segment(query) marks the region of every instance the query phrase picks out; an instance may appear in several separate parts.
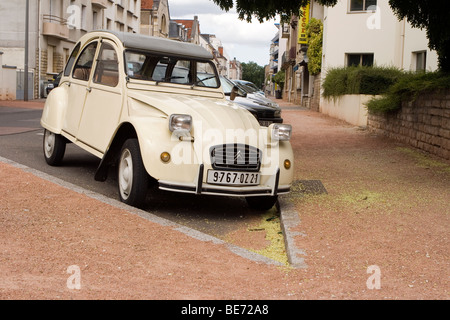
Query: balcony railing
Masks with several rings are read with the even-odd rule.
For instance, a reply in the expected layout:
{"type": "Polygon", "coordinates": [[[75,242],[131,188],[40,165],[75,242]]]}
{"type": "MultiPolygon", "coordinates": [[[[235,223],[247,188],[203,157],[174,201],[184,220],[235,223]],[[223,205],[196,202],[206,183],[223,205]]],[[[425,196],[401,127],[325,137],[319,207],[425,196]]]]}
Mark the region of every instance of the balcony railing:
{"type": "Polygon", "coordinates": [[[63,18],[57,16],[51,15],[43,15],[43,35],[50,36],[61,39],[67,39],[69,36],[69,29],[67,25],[67,20],[63,18]]]}

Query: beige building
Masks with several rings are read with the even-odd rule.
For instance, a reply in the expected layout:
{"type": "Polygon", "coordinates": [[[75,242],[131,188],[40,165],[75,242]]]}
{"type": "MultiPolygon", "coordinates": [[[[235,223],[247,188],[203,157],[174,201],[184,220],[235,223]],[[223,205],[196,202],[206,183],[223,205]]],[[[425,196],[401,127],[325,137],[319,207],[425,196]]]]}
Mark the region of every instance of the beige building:
{"type": "MultiPolygon", "coordinates": [[[[140,14],[141,0],[38,0],[29,2],[29,36],[28,49],[29,72],[33,74],[33,97],[37,98],[45,96],[45,87],[49,79],[58,74],[63,68],[75,43],[81,36],[90,31],[100,29],[139,33],[140,25],[140,14]]],[[[24,39],[25,25],[25,1],[21,0],[3,1],[0,13],[2,17],[0,24],[0,49],[3,53],[3,63],[8,65],[15,66],[19,69],[24,69],[24,59],[25,43],[24,39]]]]}
{"type": "Polygon", "coordinates": [[[140,13],[141,20],[140,23],[140,33],[146,35],[165,38],[169,38],[169,30],[170,20],[169,7],[168,0],[141,0],[140,13]]]}

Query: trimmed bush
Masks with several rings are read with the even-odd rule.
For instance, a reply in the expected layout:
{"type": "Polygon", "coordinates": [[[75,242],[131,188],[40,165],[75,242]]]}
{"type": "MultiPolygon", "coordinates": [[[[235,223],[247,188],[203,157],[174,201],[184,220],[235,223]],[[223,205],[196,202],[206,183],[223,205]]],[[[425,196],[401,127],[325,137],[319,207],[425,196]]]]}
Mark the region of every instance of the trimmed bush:
{"type": "Polygon", "coordinates": [[[393,67],[376,67],[352,66],[350,67],[333,68],[328,71],[322,86],[323,88],[323,96],[326,98],[337,98],[342,95],[351,94],[358,94],[377,95],[385,93],[403,74],[401,70],[393,67]]]}
{"type": "Polygon", "coordinates": [[[371,99],[367,104],[368,112],[378,113],[394,111],[400,109],[403,101],[413,101],[417,98],[419,94],[430,91],[450,88],[450,74],[446,74],[439,72],[417,73],[408,73],[403,74],[396,83],[390,86],[386,92],[380,97],[371,99]]]}

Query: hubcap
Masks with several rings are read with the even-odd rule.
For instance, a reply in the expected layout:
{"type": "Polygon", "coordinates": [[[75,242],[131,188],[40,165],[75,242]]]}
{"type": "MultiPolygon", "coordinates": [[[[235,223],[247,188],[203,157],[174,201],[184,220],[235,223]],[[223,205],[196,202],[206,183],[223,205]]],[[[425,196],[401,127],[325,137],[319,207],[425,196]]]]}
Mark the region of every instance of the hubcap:
{"type": "Polygon", "coordinates": [[[54,151],[55,141],[55,134],[51,132],[47,131],[46,131],[45,135],[45,139],[44,150],[46,157],[49,158],[51,157],[54,151]]]}
{"type": "Polygon", "coordinates": [[[120,159],[118,179],[119,179],[119,187],[122,198],[126,200],[129,196],[131,191],[132,185],[133,171],[132,158],[130,153],[128,149],[123,151],[120,159]]]}

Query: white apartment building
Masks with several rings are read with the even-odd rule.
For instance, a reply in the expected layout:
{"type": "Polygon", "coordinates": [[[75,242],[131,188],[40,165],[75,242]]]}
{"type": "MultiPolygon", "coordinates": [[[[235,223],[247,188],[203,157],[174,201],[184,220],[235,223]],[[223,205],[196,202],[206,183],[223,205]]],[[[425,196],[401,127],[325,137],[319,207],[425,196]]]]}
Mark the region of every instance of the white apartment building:
{"type": "Polygon", "coordinates": [[[394,66],[404,70],[415,71],[423,70],[432,71],[437,70],[437,53],[429,49],[425,31],[413,27],[405,20],[399,21],[391,9],[387,0],[341,0],[333,7],[324,7],[324,15],[323,22],[324,26],[322,74],[326,73],[327,68],[345,66],[356,64],[384,66],[394,66]]]}
{"type": "MultiPolygon", "coordinates": [[[[29,33],[28,50],[29,71],[33,76],[33,85],[34,93],[30,96],[37,98],[44,96],[44,88],[47,81],[62,70],[76,41],[83,35],[90,31],[100,29],[139,33],[140,29],[140,14],[141,0],[35,0],[29,2],[29,33]]],[[[2,5],[0,9],[0,49],[3,53],[3,63],[20,69],[24,69],[25,35],[25,12],[26,2],[22,0],[14,0],[10,1],[2,0],[2,5]]]]}
{"type": "Polygon", "coordinates": [[[321,73],[315,76],[310,75],[306,66],[308,62],[307,48],[309,44],[300,42],[303,19],[292,17],[289,23],[280,24],[280,39],[287,38],[287,45],[284,57],[280,53],[280,49],[273,43],[272,59],[278,53],[278,63],[271,62],[272,70],[281,69],[286,70],[286,79],[284,91],[284,97],[303,106],[313,107],[310,103],[314,100],[314,109],[318,109],[320,94],[320,80],[325,77],[328,69],[353,65],[380,66],[392,66],[408,71],[435,71],[438,67],[437,53],[429,49],[425,30],[414,28],[405,20],[399,21],[390,7],[388,0],[340,0],[334,7],[323,7],[315,1],[311,0],[308,8],[304,9],[309,20],[315,18],[323,21],[323,40],[321,73]]]}

